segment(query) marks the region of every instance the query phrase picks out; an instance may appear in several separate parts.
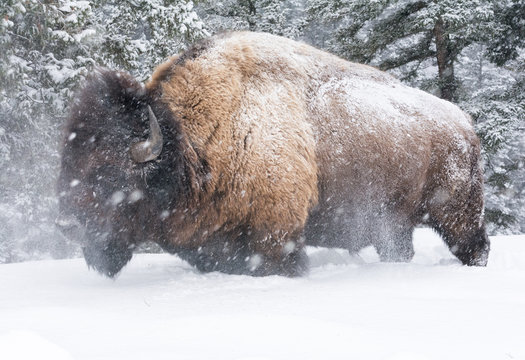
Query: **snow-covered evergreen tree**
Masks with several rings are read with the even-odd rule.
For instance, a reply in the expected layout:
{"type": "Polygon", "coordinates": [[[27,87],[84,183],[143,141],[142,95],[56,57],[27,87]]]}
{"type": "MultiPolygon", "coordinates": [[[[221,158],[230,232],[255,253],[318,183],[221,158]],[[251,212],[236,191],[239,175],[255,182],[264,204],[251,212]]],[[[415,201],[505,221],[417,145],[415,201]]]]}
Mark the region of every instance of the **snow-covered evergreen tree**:
{"type": "Polygon", "coordinates": [[[193,1],[181,0],[128,0],[118,1],[96,0],[95,19],[97,25],[97,44],[96,51],[100,57],[99,62],[111,68],[119,68],[130,72],[141,80],[145,80],[155,66],[184,49],[187,44],[207,35],[204,25],[195,11],[193,1]]]}
{"type": "Polygon", "coordinates": [[[355,0],[324,0],[320,2],[312,0],[307,10],[310,15],[310,22],[315,24],[319,22],[322,27],[325,22],[332,28],[335,21],[337,25],[331,38],[326,41],[330,50],[350,60],[373,64],[384,70],[393,70],[405,80],[421,75],[421,69],[436,64],[438,69],[426,85],[427,89],[432,90],[444,99],[455,100],[458,83],[454,73],[454,66],[458,56],[465,47],[481,38],[488,29],[493,13],[491,0],[445,0],[441,1],[429,0],[379,0],[375,1],[355,0]]]}
{"type": "Polygon", "coordinates": [[[473,116],[477,124],[477,130],[482,140],[484,150],[486,181],[486,210],[487,220],[491,225],[489,229],[492,233],[516,233],[525,231],[525,95],[525,82],[522,75],[514,74],[517,78],[512,80],[513,85],[507,88],[485,87],[475,93],[473,97],[466,102],[462,104],[473,116]]]}
{"type": "Polygon", "coordinates": [[[88,20],[91,8],[87,1],[9,1],[0,8],[0,58],[0,154],[0,224],[4,253],[0,261],[18,261],[37,253],[58,257],[69,255],[71,249],[57,234],[52,224],[55,216],[54,175],[58,162],[57,146],[60,123],[73,85],[80,79],[92,62],[85,42],[91,33],[88,20]]]}
{"type": "Polygon", "coordinates": [[[496,18],[494,35],[488,43],[488,53],[491,60],[495,63],[501,66],[510,60],[514,60],[520,56],[520,49],[523,49],[525,44],[525,0],[502,0],[494,2],[494,8],[496,18]]]}
{"type": "Polygon", "coordinates": [[[215,33],[223,31],[244,30],[266,32],[294,39],[300,38],[304,21],[303,16],[304,11],[303,1],[299,0],[211,0],[200,4],[200,11],[204,14],[203,17],[209,29],[215,33]]]}
{"type": "MultiPolygon", "coordinates": [[[[502,233],[509,233],[525,232],[525,55],[525,0],[509,0],[495,3],[496,12],[491,35],[481,46],[483,50],[478,53],[479,64],[477,65],[479,77],[471,86],[461,105],[472,114],[477,124],[478,133],[482,140],[486,161],[486,210],[491,232],[502,233]]],[[[464,58],[462,67],[469,70],[476,67],[469,58],[464,58]]]]}

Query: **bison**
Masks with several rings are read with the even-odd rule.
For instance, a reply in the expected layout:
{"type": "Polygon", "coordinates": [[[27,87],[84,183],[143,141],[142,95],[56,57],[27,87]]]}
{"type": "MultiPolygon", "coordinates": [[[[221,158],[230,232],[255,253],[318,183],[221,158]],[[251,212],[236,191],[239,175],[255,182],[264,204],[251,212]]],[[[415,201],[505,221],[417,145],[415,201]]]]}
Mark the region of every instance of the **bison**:
{"type": "Polygon", "coordinates": [[[295,277],[308,270],[304,245],[339,247],[354,251],[373,244],[382,261],[410,261],[413,255],[412,232],[417,224],[427,224],[436,230],[462,264],[486,266],[490,245],[483,221],[483,178],[479,142],[468,116],[453,104],[404,85],[390,75],[369,66],[352,63],[302,43],[267,34],[238,32],[211,37],[159,66],[144,86],[125,72],[98,69],[90,76],[71,108],[66,127],[58,185],[60,213],[57,223],[65,233],[81,242],[87,265],[112,278],[131,258],[136,246],[150,240],[202,270],[255,275],[281,274],[295,277]]]}

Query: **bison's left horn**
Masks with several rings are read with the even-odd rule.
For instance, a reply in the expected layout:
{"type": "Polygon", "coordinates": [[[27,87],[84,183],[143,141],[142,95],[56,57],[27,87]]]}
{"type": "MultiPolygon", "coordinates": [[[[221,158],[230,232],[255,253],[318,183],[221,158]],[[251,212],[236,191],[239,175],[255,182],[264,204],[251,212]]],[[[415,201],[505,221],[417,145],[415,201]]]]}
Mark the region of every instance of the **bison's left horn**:
{"type": "Polygon", "coordinates": [[[162,150],[163,142],[163,138],[161,130],[156,117],[149,105],[148,107],[150,131],[150,134],[147,140],[135,144],[131,147],[130,151],[132,159],[136,162],[141,163],[149,161],[154,160],[159,156],[162,150]]]}

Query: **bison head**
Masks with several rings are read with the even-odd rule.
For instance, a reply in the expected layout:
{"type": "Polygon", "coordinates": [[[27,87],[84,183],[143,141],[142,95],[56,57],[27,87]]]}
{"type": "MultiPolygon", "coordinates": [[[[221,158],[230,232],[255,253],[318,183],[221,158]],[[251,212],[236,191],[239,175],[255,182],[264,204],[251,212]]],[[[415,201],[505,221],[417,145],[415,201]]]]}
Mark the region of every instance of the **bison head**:
{"type": "Polygon", "coordinates": [[[156,233],[158,213],[168,206],[160,179],[166,176],[165,171],[177,171],[176,166],[163,167],[161,153],[164,141],[155,112],[166,113],[161,105],[155,102],[142,85],[127,74],[103,69],[91,76],[72,107],[66,127],[65,139],[63,144],[61,168],[58,184],[60,215],[56,222],[58,226],[66,236],[81,243],[87,264],[105,275],[112,277],[131,259],[133,250],[139,243],[151,239],[156,233]],[[165,200],[151,201],[160,197],[165,200]]]}

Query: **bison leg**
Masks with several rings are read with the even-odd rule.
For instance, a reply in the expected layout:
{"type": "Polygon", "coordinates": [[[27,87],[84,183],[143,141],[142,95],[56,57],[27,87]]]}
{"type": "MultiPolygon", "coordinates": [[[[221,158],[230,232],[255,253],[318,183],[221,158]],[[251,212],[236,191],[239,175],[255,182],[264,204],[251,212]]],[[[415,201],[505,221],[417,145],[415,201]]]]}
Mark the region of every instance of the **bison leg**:
{"type": "Polygon", "coordinates": [[[452,253],[465,265],[472,266],[486,266],[490,249],[490,242],[485,230],[484,225],[479,226],[475,223],[470,226],[457,226],[453,220],[449,220],[442,223],[433,222],[433,228],[440,234],[452,253]]]}
{"type": "Polygon", "coordinates": [[[428,215],[431,226],[440,234],[452,253],[465,265],[474,266],[483,266],[487,264],[490,247],[489,239],[486,233],[483,218],[483,180],[481,168],[474,162],[470,181],[456,186],[446,186],[448,183],[434,191],[428,202],[428,215]]]}
{"type": "Polygon", "coordinates": [[[263,255],[256,253],[251,256],[248,261],[248,269],[250,270],[250,274],[256,276],[279,275],[291,277],[295,277],[303,275],[308,272],[308,258],[303,248],[278,257],[263,255]]]}
{"type": "Polygon", "coordinates": [[[301,232],[296,230],[291,232],[281,231],[264,232],[262,231],[252,233],[247,240],[250,245],[252,254],[248,260],[248,267],[250,274],[255,276],[278,275],[293,277],[304,275],[308,270],[308,258],[304,249],[304,238],[301,237],[301,232]]]}
{"type": "Polygon", "coordinates": [[[308,266],[308,259],[304,250],[296,251],[290,253],[278,259],[254,252],[239,251],[231,256],[226,257],[212,252],[204,251],[189,251],[185,250],[177,253],[181,258],[197,268],[200,272],[210,272],[217,271],[230,274],[249,275],[256,276],[281,275],[293,277],[302,275],[307,272],[308,266]]]}
{"type": "Polygon", "coordinates": [[[250,255],[247,246],[240,246],[237,244],[233,244],[227,241],[221,242],[214,241],[209,244],[201,247],[197,250],[180,250],[176,252],[178,256],[202,272],[210,272],[217,271],[232,274],[248,274],[247,261],[250,255]]]}
{"type": "Polygon", "coordinates": [[[381,226],[383,231],[377,236],[374,242],[374,246],[382,262],[410,262],[414,255],[413,241],[412,240],[413,227],[403,226],[399,225],[387,226],[381,226]]]}
{"type": "Polygon", "coordinates": [[[306,273],[308,268],[308,259],[301,242],[295,241],[287,234],[274,233],[264,236],[262,232],[243,231],[238,233],[236,238],[230,233],[219,236],[210,241],[207,245],[195,250],[187,250],[177,251],[178,255],[202,272],[218,271],[231,274],[240,274],[256,276],[281,275],[294,277],[306,273]]]}

